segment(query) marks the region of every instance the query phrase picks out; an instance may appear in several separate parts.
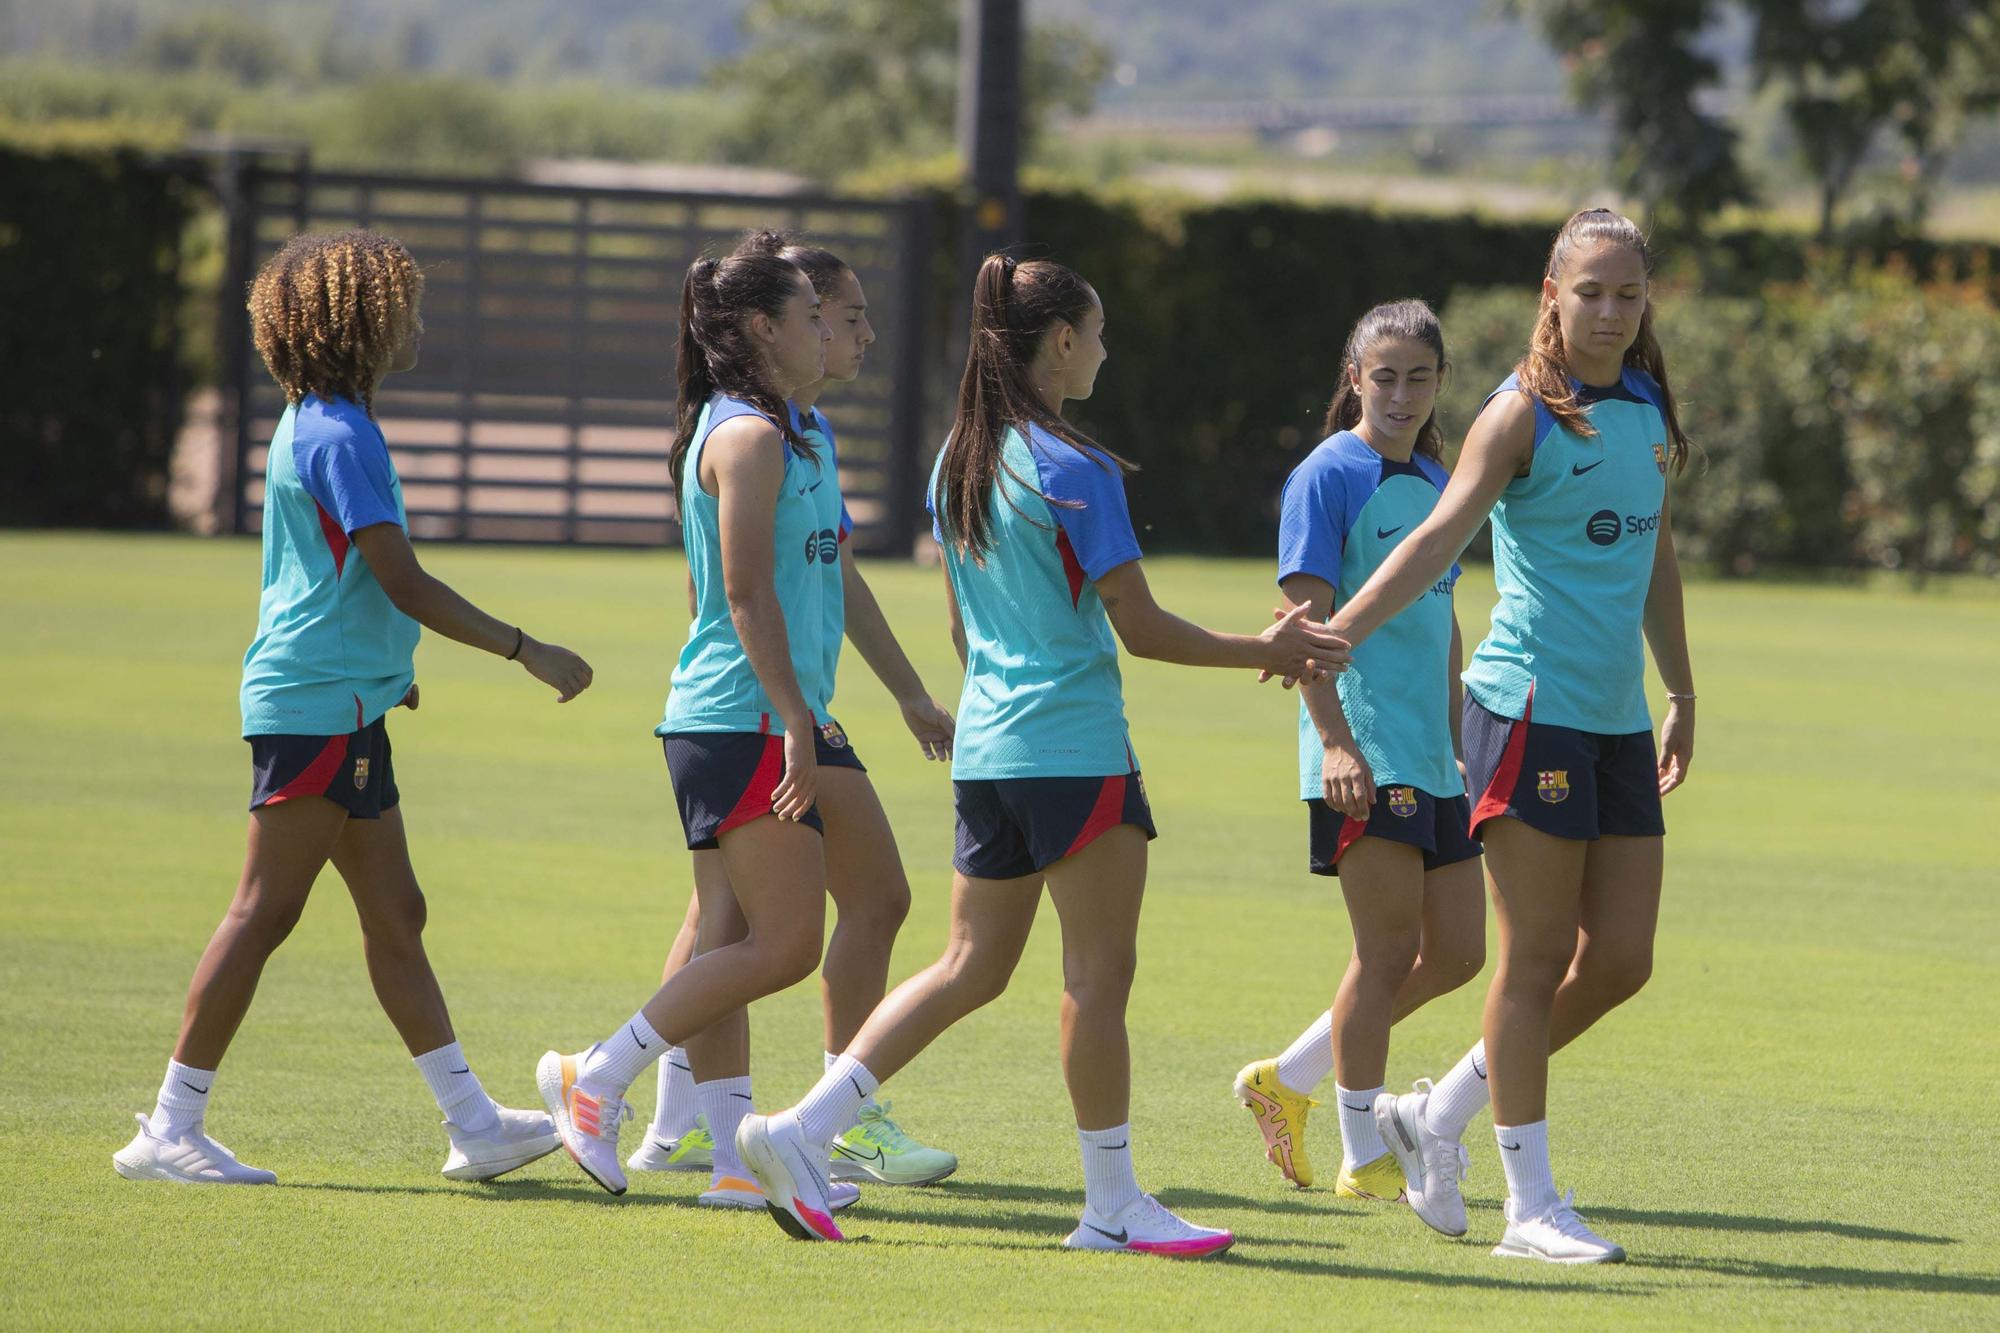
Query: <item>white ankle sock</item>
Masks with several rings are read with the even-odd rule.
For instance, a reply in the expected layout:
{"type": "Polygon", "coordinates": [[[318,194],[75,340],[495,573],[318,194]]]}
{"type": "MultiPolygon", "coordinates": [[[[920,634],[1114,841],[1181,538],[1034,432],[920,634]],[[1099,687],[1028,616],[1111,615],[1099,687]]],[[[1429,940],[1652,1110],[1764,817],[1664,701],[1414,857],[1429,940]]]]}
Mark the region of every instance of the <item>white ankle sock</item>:
{"type": "Polygon", "coordinates": [[[593,1092],[622,1096],[645,1068],[665,1052],[668,1044],[653,1029],[642,1011],[637,1013],[613,1034],[597,1044],[587,1052],[580,1063],[577,1080],[581,1084],[588,1084],[593,1092]]]}
{"type": "MultiPolygon", "coordinates": [[[[872,1094],[864,1099],[862,1107],[857,1111],[857,1117],[861,1110],[873,1108],[879,1109],[879,1104],[876,1097],[872,1094]]],[[[837,1054],[830,1052],[823,1052],[825,1069],[830,1070],[839,1058],[837,1054]]],[[[846,1129],[852,1128],[852,1122],[840,1132],[844,1133],[846,1129]]]]}
{"type": "Polygon", "coordinates": [[[414,1062],[447,1120],[456,1128],[471,1133],[482,1133],[498,1123],[497,1109],[476,1076],[472,1074],[459,1042],[455,1040],[446,1045],[414,1057],[414,1062]]]}
{"type": "Polygon", "coordinates": [[[1343,1156],[1343,1168],[1350,1169],[1373,1162],[1389,1150],[1378,1132],[1372,1109],[1375,1099],[1386,1090],[1382,1087],[1365,1090],[1349,1090],[1336,1083],[1335,1088],[1343,1156]]]}
{"type": "Polygon", "coordinates": [[[669,1141],[675,1140],[691,1131],[701,1110],[689,1062],[685,1050],[670,1046],[659,1063],[656,1108],[649,1131],[654,1137],[669,1141]]]}
{"type": "Polygon", "coordinates": [[[745,1076],[715,1080],[695,1085],[695,1093],[714,1140],[712,1173],[715,1177],[730,1176],[748,1179],[749,1173],[736,1150],[736,1131],[742,1119],[752,1109],[751,1078],[745,1076]]]}
{"type": "Polygon", "coordinates": [[[1278,1059],[1278,1076],[1283,1086],[1297,1093],[1310,1093],[1332,1073],[1334,1061],[1331,1038],[1332,1015],[1330,1009],[1320,1015],[1311,1026],[1296,1039],[1278,1059]]]}
{"type": "Polygon", "coordinates": [[[1094,1131],[1079,1129],[1078,1134],[1085,1178],[1086,1206],[1099,1217],[1110,1220],[1141,1196],[1132,1161],[1129,1123],[1109,1129],[1094,1131]]]}
{"type": "Polygon", "coordinates": [[[823,1148],[853,1124],[860,1109],[879,1087],[878,1081],[859,1061],[842,1054],[829,1066],[821,1079],[794,1110],[808,1140],[823,1148]]]}
{"type": "Polygon", "coordinates": [[[1521,1126],[1495,1128],[1514,1218],[1523,1219],[1538,1216],[1546,1212],[1558,1202],[1549,1159],[1547,1120],[1521,1126]]]}
{"type": "Polygon", "coordinates": [[[1488,1103],[1490,1097],[1483,1039],[1474,1045],[1432,1090],[1426,1107],[1425,1120],[1430,1131],[1450,1138],[1461,1139],[1469,1123],[1488,1103]]]}
{"type": "Polygon", "coordinates": [[[195,1069],[170,1059],[154,1110],[148,1122],[155,1136],[176,1140],[186,1132],[201,1129],[215,1077],[215,1071],[195,1069]]]}

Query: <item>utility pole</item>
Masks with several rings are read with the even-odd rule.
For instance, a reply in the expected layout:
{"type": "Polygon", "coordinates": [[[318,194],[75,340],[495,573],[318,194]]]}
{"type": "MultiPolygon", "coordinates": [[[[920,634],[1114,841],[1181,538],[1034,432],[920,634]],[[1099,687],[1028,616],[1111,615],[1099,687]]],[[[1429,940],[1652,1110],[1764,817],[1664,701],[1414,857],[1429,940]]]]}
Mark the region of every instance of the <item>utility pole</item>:
{"type": "Polygon", "coordinates": [[[1023,211],[1018,175],[1022,132],[1023,0],[960,0],[960,73],[957,118],[958,144],[965,171],[962,194],[966,213],[957,302],[967,304],[978,265],[987,253],[1020,240],[1023,227],[1023,211]]]}

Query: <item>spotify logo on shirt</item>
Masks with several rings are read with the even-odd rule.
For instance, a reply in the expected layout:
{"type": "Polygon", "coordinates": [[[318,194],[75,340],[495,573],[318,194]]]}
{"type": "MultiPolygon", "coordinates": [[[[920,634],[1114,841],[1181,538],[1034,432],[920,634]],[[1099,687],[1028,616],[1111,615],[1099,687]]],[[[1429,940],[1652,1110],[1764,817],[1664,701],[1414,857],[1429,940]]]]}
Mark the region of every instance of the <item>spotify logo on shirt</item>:
{"type": "Polygon", "coordinates": [[[1591,515],[1586,524],[1586,535],[1592,543],[1601,546],[1609,546],[1617,541],[1623,526],[1620,515],[1606,508],[1591,515]]]}

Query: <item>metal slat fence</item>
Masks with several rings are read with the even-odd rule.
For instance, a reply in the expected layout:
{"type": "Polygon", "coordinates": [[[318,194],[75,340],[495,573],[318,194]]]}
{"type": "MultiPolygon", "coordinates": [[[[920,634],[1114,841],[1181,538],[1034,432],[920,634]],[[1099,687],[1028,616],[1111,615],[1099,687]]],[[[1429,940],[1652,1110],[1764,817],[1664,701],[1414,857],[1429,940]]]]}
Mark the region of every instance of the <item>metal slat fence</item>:
{"type": "Polygon", "coordinates": [[[904,554],[918,529],[921,414],[921,327],[927,213],[917,204],[797,196],[761,197],[282,170],[247,163],[238,170],[230,232],[230,362],[234,367],[235,529],[252,533],[260,526],[265,454],[284,402],[251,348],[239,301],[257,267],[297,232],[371,226],[399,236],[425,270],[425,338],[420,366],[385,382],[374,404],[402,480],[412,534],[436,540],[659,545],[679,541],[668,452],[675,411],[673,369],[681,280],[692,259],[755,225],[797,232],[847,259],[864,283],[878,337],[862,377],[820,400],[838,433],[841,482],[856,521],[858,550],[904,554]]]}

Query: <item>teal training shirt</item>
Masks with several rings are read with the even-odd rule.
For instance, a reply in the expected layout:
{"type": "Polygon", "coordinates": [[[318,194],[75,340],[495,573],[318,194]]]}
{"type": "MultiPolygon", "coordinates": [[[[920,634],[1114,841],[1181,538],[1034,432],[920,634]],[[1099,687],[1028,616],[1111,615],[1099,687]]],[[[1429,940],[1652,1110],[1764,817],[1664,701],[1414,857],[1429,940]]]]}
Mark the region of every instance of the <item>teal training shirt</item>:
{"type": "MultiPolygon", "coordinates": [[[[705,405],[685,461],[679,498],[684,547],[696,596],[695,619],[672,674],[670,691],[657,733],[783,733],[783,723],[748,660],[731,619],[722,568],[718,499],[700,484],[699,463],[708,438],[722,423],[743,415],[771,420],[749,402],[719,393],[705,405]]],[[[831,692],[821,679],[825,664],[822,565],[838,560],[838,538],[824,526],[824,506],[832,478],[830,459],[809,460],[784,443],[784,474],[776,506],[773,534],[773,577],[797,684],[810,707],[831,692]]]]}
{"type": "Polygon", "coordinates": [[[376,721],[405,697],[414,679],[413,656],[421,628],[391,602],[351,539],[355,532],[387,522],[406,527],[401,487],[381,430],[358,403],[310,394],[282,414],[266,459],[262,533],[262,588],[256,637],[245,654],[240,694],[242,735],[344,735],[376,721]]]}
{"type": "MultiPolygon", "coordinates": [[[[1294,470],[1282,491],[1278,580],[1303,572],[1334,586],[1336,607],[1354,597],[1390,552],[1431,514],[1449,477],[1441,465],[1420,455],[1401,463],[1383,457],[1354,432],[1341,431],[1319,444],[1294,470]]],[[[1442,799],[1464,792],[1451,739],[1449,705],[1452,590],[1460,572],[1456,564],[1445,577],[1355,648],[1351,667],[1336,679],[1343,712],[1377,786],[1410,785],[1442,799]]],[[[1302,799],[1321,799],[1324,755],[1318,732],[1302,702],[1299,725],[1299,762],[1302,799]]]]}
{"type": "Polygon", "coordinates": [[[936,515],[936,491],[944,459],[941,452],[928,489],[935,527],[964,627],[969,656],[957,719],[952,771],[955,780],[1113,776],[1135,771],[1124,712],[1116,641],[1093,580],[1141,555],[1127,507],[1123,475],[1116,463],[1031,425],[1027,434],[1011,427],[1003,440],[1002,464],[987,506],[994,544],[978,564],[946,542],[936,515]]]}
{"type": "Polygon", "coordinates": [[[854,527],[840,486],[835,435],[829,420],[815,408],[807,408],[797,421],[803,434],[825,463],[827,482],[812,493],[819,502],[817,511],[819,526],[816,548],[823,556],[817,563],[821,585],[822,625],[821,633],[823,697],[811,700],[816,718],[831,720],[831,705],[844,638],[844,563],[849,554],[846,545],[854,527]],[[823,541],[826,533],[834,533],[834,544],[829,553],[823,541]]]}
{"type": "MultiPolygon", "coordinates": [[[[1658,383],[1641,370],[1626,368],[1619,383],[1610,387],[1574,386],[1597,434],[1582,438],[1565,428],[1535,400],[1534,452],[1529,474],[1510,481],[1492,512],[1494,567],[1499,598],[1488,637],[1477,646],[1463,680],[1472,697],[1491,712],[1517,719],[1527,716],[1532,689],[1532,721],[1602,734],[1622,735],[1651,730],[1644,690],[1643,617],[1666,490],[1669,448],[1658,383]]],[[[1494,392],[1524,392],[1512,376],[1494,392]]]]}

